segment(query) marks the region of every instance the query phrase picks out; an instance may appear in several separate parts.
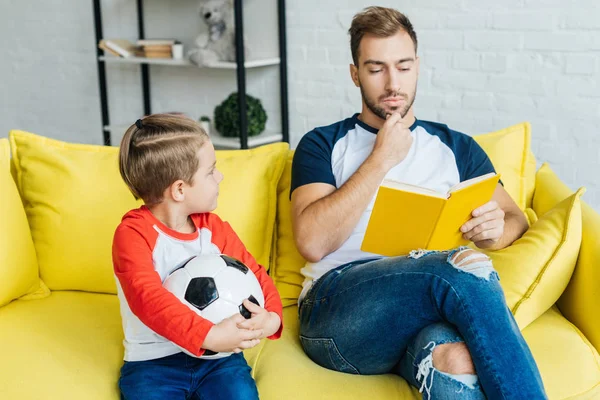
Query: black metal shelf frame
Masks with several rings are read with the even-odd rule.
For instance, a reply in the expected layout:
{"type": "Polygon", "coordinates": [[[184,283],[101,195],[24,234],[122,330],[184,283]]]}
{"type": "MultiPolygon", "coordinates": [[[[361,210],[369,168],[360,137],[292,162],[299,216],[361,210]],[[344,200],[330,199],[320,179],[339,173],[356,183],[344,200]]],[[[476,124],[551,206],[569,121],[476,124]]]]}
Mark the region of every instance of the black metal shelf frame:
{"type": "MultiPolygon", "coordinates": [[[[278,10],[278,24],[280,63],[280,97],[282,138],[283,142],[289,142],[289,117],[287,75],[287,57],[285,7],[285,0],[277,0],[278,10]]],[[[236,51],[236,72],[239,108],[241,110],[246,110],[246,72],[243,39],[244,35],[243,26],[243,9],[242,0],[234,0],[234,16],[236,51]]],[[[111,145],[111,130],[103,128],[110,125],[108,105],[106,70],[105,61],[99,58],[104,55],[104,51],[96,46],[97,51],[97,64],[101,111],[103,140],[105,145],[111,145]]],[[[148,63],[141,63],[142,92],[144,105],[144,115],[151,115],[150,84],[150,71],[148,63]]],[[[96,45],[103,39],[101,0],[93,0],[96,45]]],[[[245,112],[239,112],[240,138],[240,148],[248,149],[247,116],[245,112]]],[[[143,0],[136,0],[137,6],[137,15],[138,35],[139,39],[145,39],[143,0]]]]}

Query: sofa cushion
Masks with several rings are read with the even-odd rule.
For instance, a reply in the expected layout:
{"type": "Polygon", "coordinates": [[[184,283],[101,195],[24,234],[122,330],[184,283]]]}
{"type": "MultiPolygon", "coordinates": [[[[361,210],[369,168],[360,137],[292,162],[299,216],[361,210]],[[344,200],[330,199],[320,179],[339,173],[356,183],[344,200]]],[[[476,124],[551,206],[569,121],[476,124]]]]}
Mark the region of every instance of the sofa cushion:
{"type": "Polygon", "coordinates": [[[296,305],[284,308],[284,331],[280,340],[267,342],[261,351],[255,371],[255,377],[262,400],[277,400],[284,399],[305,400],[370,399],[420,399],[418,389],[412,387],[403,379],[393,374],[377,375],[356,375],[337,372],[322,367],[313,362],[304,352],[301,346],[299,338],[299,325],[296,305]]]}
{"type": "MultiPolygon", "coordinates": [[[[566,317],[577,325],[596,348],[600,349],[600,318],[589,318],[600,310],[600,297],[599,293],[600,277],[600,269],[598,265],[600,258],[600,214],[582,199],[581,203],[582,215],[582,236],[581,245],[575,270],[572,279],[557,303],[560,309],[566,317]]],[[[552,208],[559,202],[572,194],[572,190],[566,186],[554,172],[548,164],[543,164],[536,174],[536,190],[534,195],[533,204],[536,211],[541,214],[552,208]]]]}
{"type": "Polygon", "coordinates": [[[17,174],[17,182],[29,221],[40,268],[40,276],[51,290],[78,290],[109,293],[117,293],[112,269],[111,252],[112,239],[115,229],[124,213],[139,205],[120,177],[117,160],[118,149],[113,147],[72,144],[20,131],[11,131],[9,135],[17,174]]]}
{"type": "MultiPolygon", "coordinates": [[[[24,203],[37,253],[41,277],[51,290],[77,290],[106,293],[116,293],[111,257],[112,238],[116,227],[127,210],[140,206],[121,179],[118,168],[118,148],[92,145],[71,144],[20,131],[11,131],[10,138],[14,156],[18,186],[24,203]]],[[[275,213],[275,191],[283,165],[283,158],[287,151],[287,144],[278,143],[253,150],[217,152],[217,166],[226,177],[221,185],[218,212],[223,219],[228,220],[252,253],[263,265],[268,266],[275,213]]]]}
{"type": "Polygon", "coordinates": [[[289,193],[291,182],[291,170],[293,155],[293,151],[289,151],[283,172],[277,188],[277,212],[276,229],[274,237],[273,254],[271,266],[271,275],[279,292],[284,307],[296,304],[302,287],[302,283],[304,279],[300,271],[305,262],[304,258],[300,255],[296,247],[293,236],[291,217],[291,203],[289,197],[289,193]]]}
{"type": "MultiPolygon", "coordinates": [[[[579,329],[562,316],[559,310],[554,306],[528,326],[522,333],[533,355],[540,372],[549,399],[590,400],[600,398],[600,357],[597,351],[580,331],[579,329]]],[[[594,318],[590,314],[588,318],[594,318]]]]}
{"type": "MultiPolygon", "coordinates": [[[[58,291],[51,294],[48,298],[34,301],[15,301],[0,309],[0,352],[2,359],[0,366],[0,398],[25,400],[44,399],[54,399],[119,400],[117,382],[123,361],[123,336],[117,295],[63,291],[58,291]]],[[[257,355],[264,344],[264,339],[257,347],[243,352],[251,367],[255,365],[257,355]]]]}
{"type": "Polygon", "coordinates": [[[506,248],[498,251],[483,251],[492,259],[494,267],[500,276],[500,281],[506,297],[507,304],[515,316],[517,322],[522,329],[550,308],[559,298],[568,284],[576,264],[582,236],[581,207],[579,196],[585,191],[582,189],[558,204],[539,218],[522,237],[506,248]]]}
{"type": "Polygon", "coordinates": [[[220,193],[218,207],[215,211],[223,220],[229,221],[232,227],[258,262],[268,269],[271,255],[273,233],[275,226],[277,207],[277,186],[284,168],[289,147],[288,143],[276,143],[248,150],[217,150],[217,167],[224,175],[224,179],[220,185],[220,193]]]}
{"type": "Polygon", "coordinates": [[[475,140],[483,149],[491,160],[497,172],[501,174],[505,189],[522,210],[531,206],[535,185],[536,161],[534,156],[530,149],[531,131],[529,123],[525,122],[494,132],[473,136],[475,140]]]}
{"type": "Polygon", "coordinates": [[[10,161],[9,144],[7,139],[0,139],[0,271],[0,307],[19,297],[25,296],[30,299],[44,297],[49,295],[49,291],[39,278],[38,264],[31,234],[25,212],[14,181],[10,171],[10,161]]]}
{"type": "MultiPolygon", "coordinates": [[[[393,375],[364,376],[341,373],[325,369],[312,362],[304,353],[299,340],[297,306],[284,308],[284,332],[280,340],[267,342],[261,352],[256,366],[255,375],[262,400],[295,399],[299,400],[374,399],[420,399],[417,388],[410,387],[401,377],[393,375]]],[[[600,394],[600,359],[597,352],[575,327],[566,320],[556,309],[552,308],[524,330],[523,334],[537,363],[549,397],[553,399],[591,399],[600,394]]]]}

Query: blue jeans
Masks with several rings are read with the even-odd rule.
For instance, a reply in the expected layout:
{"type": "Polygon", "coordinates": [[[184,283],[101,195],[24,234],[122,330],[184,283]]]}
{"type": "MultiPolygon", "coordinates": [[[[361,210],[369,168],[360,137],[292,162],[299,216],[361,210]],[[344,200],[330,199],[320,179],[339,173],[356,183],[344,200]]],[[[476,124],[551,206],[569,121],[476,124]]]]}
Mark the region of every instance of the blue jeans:
{"type": "Polygon", "coordinates": [[[224,358],[213,360],[205,360],[189,356],[184,353],[179,353],[166,357],[152,360],[132,362],[125,362],[121,370],[119,385],[122,400],[182,400],[186,399],[201,400],[211,400],[215,399],[230,400],[254,400],[259,398],[255,383],[250,373],[251,369],[245,360],[242,354],[234,354],[224,358]]]}
{"type": "Polygon", "coordinates": [[[305,352],[316,363],[326,368],[353,374],[374,374],[397,373],[422,392],[425,399],[490,399],[547,399],[536,364],[507,305],[495,271],[489,266],[459,268],[452,258],[454,252],[421,252],[410,256],[361,261],[343,265],[328,272],[315,282],[300,305],[300,339],[305,352]],[[465,377],[447,374],[435,369],[432,363],[432,351],[437,345],[464,341],[469,349],[477,374],[465,377]]]}

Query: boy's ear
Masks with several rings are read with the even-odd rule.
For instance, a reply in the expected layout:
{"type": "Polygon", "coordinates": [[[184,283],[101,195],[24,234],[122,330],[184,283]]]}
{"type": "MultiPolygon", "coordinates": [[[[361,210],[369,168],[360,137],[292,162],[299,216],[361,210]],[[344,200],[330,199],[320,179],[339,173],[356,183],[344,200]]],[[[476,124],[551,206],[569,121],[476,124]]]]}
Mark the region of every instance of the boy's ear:
{"type": "Polygon", "coordinates": [[[183,180],[178,180],[171,184],[167,190],[169,198],[170,196],[173,201],[180,202],[184,200],[184,188],[185,184],[183,180]]]}

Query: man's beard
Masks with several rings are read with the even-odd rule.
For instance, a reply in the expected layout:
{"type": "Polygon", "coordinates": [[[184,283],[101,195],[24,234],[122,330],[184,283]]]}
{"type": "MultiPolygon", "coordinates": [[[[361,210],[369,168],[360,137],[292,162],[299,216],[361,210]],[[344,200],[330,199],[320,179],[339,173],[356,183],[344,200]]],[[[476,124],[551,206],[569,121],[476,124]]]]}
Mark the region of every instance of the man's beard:
{"type": "MultiPolygon", "coordinates": [[[[416,95],[416,87],[411,97],[401,93],[389,93],[381,97],[385,98],[392,97],[403,97],[408,101],[404,107],[391,107],[392,112],[399,112],[402,118],[404,118],[412,106],[414,102],[416,95]]],[[[377,105],[377,103],[370,98],[366,96],[364,91],[361,84],[360,89],[363,101],[367,106],[369,110],[385,121],[390,113],[383,108],[377,105]]]]}

